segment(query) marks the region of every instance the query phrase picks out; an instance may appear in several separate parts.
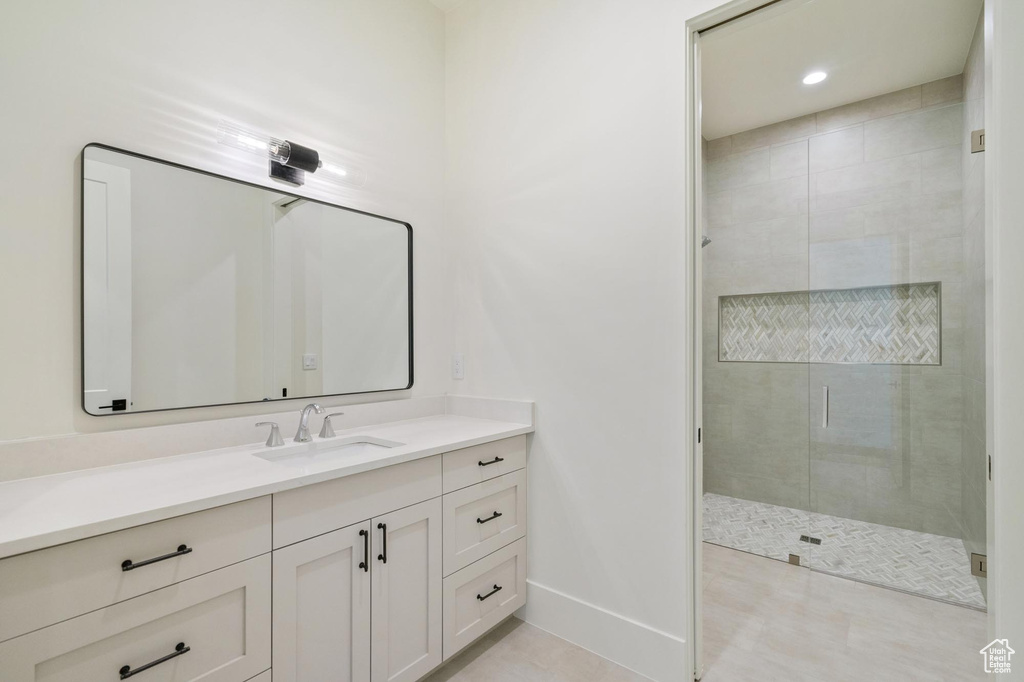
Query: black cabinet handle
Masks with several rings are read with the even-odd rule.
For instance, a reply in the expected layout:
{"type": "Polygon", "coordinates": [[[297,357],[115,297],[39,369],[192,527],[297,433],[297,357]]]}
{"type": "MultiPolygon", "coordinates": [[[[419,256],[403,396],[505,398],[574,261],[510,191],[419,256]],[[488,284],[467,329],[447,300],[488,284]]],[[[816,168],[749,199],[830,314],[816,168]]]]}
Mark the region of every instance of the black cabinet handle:
{"type": "Polygon", "coordinates": [[[387,527],[385,523],[378,523],[378,529],[382,529],[382,553],[378,555],[378,560],[379,560],[386,564],[387,562],[387,527]]]}
{"type": "Polygon", "coordinates": [[[492,590],[485,595],[477,594],[477,599],[482,602],[503,589],[500,585],[495,584],[492,590]]]}
{"type": "Polygon", "coordinates": [[[493,460],[486,462],[482,461],[478,461],[478,466],[483,467],[502,462],[505,459],[497,456],[493,460]]]}
{"type": "Polygon", "coordinates": [[[182,655],[190,651],[190,647],[186,646],[184,642],[179,642],[175,647],[175,651],[161,658],[134,669],[127,665],[123,666],[119,671],[120,679],[123,680],[140,673],[167,661],[182,655]]]}
{"type": "Polygon", "coordinates": [[[482,519],[478,517],[476,523],[481,524],[487,523],[496,519],[502,516],[501,512],[495,511],[492,516],[488,517],[489,518],[482,519]]]}
{"type": "Polygon", "coordinates": [[[171,553],[142,561],[134,563],[129,558],[122,562],[121,567],[122,571],[130,571],[134,569],[176,557],[191,553],[193,549],[183,544],[178,546],[176,551],[171,553]]]}
{"type": "Polygon", "coordinates": [[[365,571],[363,572],[368,572],[369,568],[368,562],[369,548],[369,532],[366,530],[360,530],[359,535],[363,537],[364,545],[364,561],[360,562],[359,567],[365,571]]]}

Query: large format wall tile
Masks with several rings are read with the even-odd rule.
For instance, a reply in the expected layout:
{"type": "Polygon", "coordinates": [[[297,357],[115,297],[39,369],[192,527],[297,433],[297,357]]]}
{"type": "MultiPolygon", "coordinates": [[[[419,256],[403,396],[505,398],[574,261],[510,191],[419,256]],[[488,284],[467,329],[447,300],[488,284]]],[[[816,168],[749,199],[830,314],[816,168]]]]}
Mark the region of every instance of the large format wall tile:
{"type": "Polygon", "coordinates": [[[806,140],[786,144],[774,145],[770,148],[770,176],[772,180],[806,176],[808,172],[808,144],[806,140]]]}
{"type": "Polygon", "coordinates": [[[740,154],[733,154],[721,159],[721,161],[710,166],[707,176],[707,188],[710,193],[766,182],[771,179],[769,171],[769,148],[763,148],[740,154]]]}
{"type": "Polygon", "coordinates": [[[865,160],[872,160],[895,157],[945,146],[956,145],[961,142],[962,126],[962,106],[957,104],[876,120],[865,123],[865,160]]]}
{"type": "Polygon", "coordinates": [[[964,87],[964,79],[962,73],[922,85],[922,107],[928,107],[961,101],[964,87]]]}
{"type": "Polygon", "coordinates": [[[810,141],[810,172],[817,172],[837,169],[862,163],[864,159],[864,130],[862,124],[830,133],[814,136],[810,141]]]}
{"type": "Polygon", "coordinates": [[[844,128],[858,123],[920,108],[922,101],[922,86],[913,87],[820,112],[816,116],[818,133],[844,128]]]}

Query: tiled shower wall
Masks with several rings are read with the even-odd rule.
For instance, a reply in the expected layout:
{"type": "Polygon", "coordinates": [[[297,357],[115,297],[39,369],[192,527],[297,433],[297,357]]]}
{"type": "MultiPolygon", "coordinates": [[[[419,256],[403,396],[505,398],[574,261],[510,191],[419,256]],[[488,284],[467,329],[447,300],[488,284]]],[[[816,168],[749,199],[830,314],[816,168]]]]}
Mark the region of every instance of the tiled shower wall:
{"type": "MultiPolygon", "coordinates": [[[[986,480],[987,476],[985,354],[985,245],[984,222],[984,153],[971,154],[969,142],[971,131],[984,128],[983,31],[979,22],[964,71],[963,96],[964,117],[962,135],[964,150],[962,159],[963,181],[964,337],[962,384],[963,397],[962,438],[962,484],[961,488],[963,537],[968,552],[986,553],[986,480]]],[[[986,588],[985,579],[979,579],[983,592],[986,588]]]]}
{"type": "Polygon", "coordinates": [[[714,240],[704,251],[704,486],[710,492],[955,537],[961,536],[963,386],[961,373],[963,342],[962,77],[957,76],[708,142],[705,180],[707,233],[714,240]],[[739,363],[718,363],[718,297],[723,295],[883,286],[913,282],[942,282],[942,366],[739,363]],[[822,429],[821,386],[830,386],[830,422],[822,429]]]}

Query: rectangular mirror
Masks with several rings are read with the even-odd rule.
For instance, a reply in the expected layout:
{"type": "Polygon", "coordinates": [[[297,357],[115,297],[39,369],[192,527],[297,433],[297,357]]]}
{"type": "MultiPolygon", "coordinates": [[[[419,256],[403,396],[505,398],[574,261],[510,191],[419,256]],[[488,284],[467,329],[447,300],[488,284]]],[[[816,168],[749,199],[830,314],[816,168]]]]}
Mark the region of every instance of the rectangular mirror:
{"type": "Polygon", "coordinates": [[[101,415],[405,389],[412,385],[412,228],[407,223],[313,200],[92,143],[83,150],[82,197],[82,259],[83,407],[89,414],[101,415]]]}

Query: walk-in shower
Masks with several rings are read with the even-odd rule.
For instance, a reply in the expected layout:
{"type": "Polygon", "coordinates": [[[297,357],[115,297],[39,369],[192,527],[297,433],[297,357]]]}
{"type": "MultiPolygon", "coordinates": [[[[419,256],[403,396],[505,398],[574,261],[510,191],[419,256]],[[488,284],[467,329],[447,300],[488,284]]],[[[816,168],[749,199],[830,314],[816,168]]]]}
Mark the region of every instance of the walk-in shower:
{"type": "Polygon", "coordinates": [[[983,609],[985,579],[972,573],[971,556],[985,553],[985,289],[982,160],[970,150],[971,131],[983,128],[981,32],[976,33],[963,73],[755,129],[709,139],[704,146],[703,332],[704,540],[858,580],[983,609]]]}

